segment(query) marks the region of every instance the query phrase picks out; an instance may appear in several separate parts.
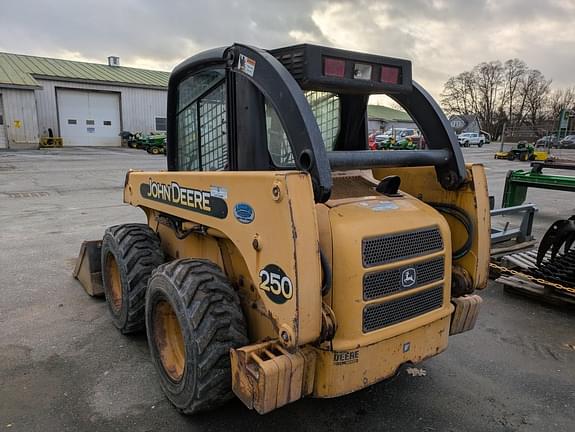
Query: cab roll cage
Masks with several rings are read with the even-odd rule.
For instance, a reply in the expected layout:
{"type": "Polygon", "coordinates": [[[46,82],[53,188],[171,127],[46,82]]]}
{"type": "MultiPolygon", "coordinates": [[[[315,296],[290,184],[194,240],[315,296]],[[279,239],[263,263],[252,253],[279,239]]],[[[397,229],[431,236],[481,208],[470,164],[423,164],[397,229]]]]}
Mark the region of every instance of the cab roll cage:
{"type": "MultiPolygon", "coordinates": [[[[386,94],[398,103],[412,118],[421,130],[429,149],[410,151],[382,151],[360,150],[327,151],[314,115],[300,85],[284,65],[271,52],[240,44],[235,44],[229,47],[221,47],[197,54],[176,67],[170,77],[168,91],[168,108],[167,153],[169,170],[178,170],[177,133],[177,92],[179,83],[196,72],[210,67],[225,68],[227,76],[228,138],[229,169],[237,170],[269,169],[269,155],[265,146],[265,155],[261,155],[263,146],[257,144],[258,138],[253,129],[262,128],[263,111],[247,113],[246,101],[263,96],[276,111],[292,149],[296,168],[310,173],[316,202],[326,202],[329,198],[332,186],[331,170],[359,169],[381,167],[420,166],[435,166],[438,179],[443,188],[450,190],[456,189],[464,182],[466,174],[463,157],[457,140],[446,117],[432,97],[415,81],[386,94]],[[250,92],[249,88],[256,89],[261,95],[250,92]],[[247,157],[240,152],[250,153],[247,157]],[[237,109],[240,104],[244,110],[237,109]]],[[[310,45],[301,45],[342,55],[361,54],[310,45]]],[[[366,90],[358,87],[357,94],[368,94],[366,90]]],[[[363,109],[365,114],[367,100],[366,96],[363,109]]]]}

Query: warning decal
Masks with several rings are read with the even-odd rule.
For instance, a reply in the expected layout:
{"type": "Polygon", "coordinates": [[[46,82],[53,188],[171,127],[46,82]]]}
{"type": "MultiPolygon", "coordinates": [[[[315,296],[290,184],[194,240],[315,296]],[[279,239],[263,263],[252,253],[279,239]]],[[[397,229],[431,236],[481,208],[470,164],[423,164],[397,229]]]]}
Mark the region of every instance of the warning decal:
{"type": "Polygon", "coordinates": [[[251,77],[253,77],[255,69],[256,62],[252,59],[243,54],[240,54],[239,57],[238,65],[238,69],[251,77]]]}

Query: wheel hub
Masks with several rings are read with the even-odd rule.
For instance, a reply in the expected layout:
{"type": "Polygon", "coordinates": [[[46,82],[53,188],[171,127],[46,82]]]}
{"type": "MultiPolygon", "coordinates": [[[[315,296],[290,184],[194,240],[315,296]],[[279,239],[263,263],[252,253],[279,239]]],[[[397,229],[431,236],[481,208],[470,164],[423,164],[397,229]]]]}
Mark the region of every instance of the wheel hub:
{"type": "Polygon", "coordinates": [[[110,293],[111,299],[110,303],[114,312],[114,313],[118,314],[121,309],[122,303],[122,288],[120,274],[117,263],[113,254],[108,254],[105,265],[106,265],[105,273],[107,276],[107,281],[110,288],[110,293]]]}
{"type": "Polygon", "coordinates": [[[164,370],[170,379],[176,382],[180,381],[183,375],[185,366],[185,349],[183,337],[180,325],[172,306],[166,300],[162,300],[156,304],[154,312],[153,338],[160,356],[161,362],[164,370]]]}

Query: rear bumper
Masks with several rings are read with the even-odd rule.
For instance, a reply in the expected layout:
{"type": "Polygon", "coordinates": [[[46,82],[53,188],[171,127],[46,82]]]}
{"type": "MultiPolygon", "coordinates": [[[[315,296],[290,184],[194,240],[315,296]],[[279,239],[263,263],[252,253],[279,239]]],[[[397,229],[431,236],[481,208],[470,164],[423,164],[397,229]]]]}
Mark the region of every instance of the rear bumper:
{"type": "Polygon", "coordinates": [[[447,348],[450,325],[450,314],[427,325],[368,346],[342,352],[317,350],[316,368],[314,386],[312,397],[325,398],[335,397],[356,391],[393,376],[401,365],[408,363],[415,364],[440,353],[447,348]]]}

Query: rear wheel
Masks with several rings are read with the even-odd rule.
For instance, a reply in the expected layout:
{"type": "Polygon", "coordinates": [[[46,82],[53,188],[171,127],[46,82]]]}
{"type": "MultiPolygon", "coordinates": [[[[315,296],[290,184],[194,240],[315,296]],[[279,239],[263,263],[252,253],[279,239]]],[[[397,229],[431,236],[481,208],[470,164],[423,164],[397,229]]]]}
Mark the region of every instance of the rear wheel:
{"type": "Polygon", "coordinates": [[[161,385],[167,397],[181,413],[190,414],[215,408],[234,396],[231,390],[231,370],[229,350],[248,344],[246,325],[237,294],[220,268],[209,260],[191,259],[180,259],[160,266],[152,275],[146,297],[146,325],[148,341],[153,362],[159,374],[161,385]]]}
{"type": "Polygon", "coordinates": [[[145,294],[149,277],[154,269],[165,261],[160,245],[160,240],[154,231],[144,224],[125,224],[111,227],[107,229],[104,235],[101,251],[102,275],[105,295],[114,325],[124,334],[142,330],[145,322],[145,294]]]}
{"type": "Polygon", "coordinates": [[[159,154],[160,153],[160,149],[158,147],[154,147],[151,149],[151,153],[155,155],[159,154]]]}

